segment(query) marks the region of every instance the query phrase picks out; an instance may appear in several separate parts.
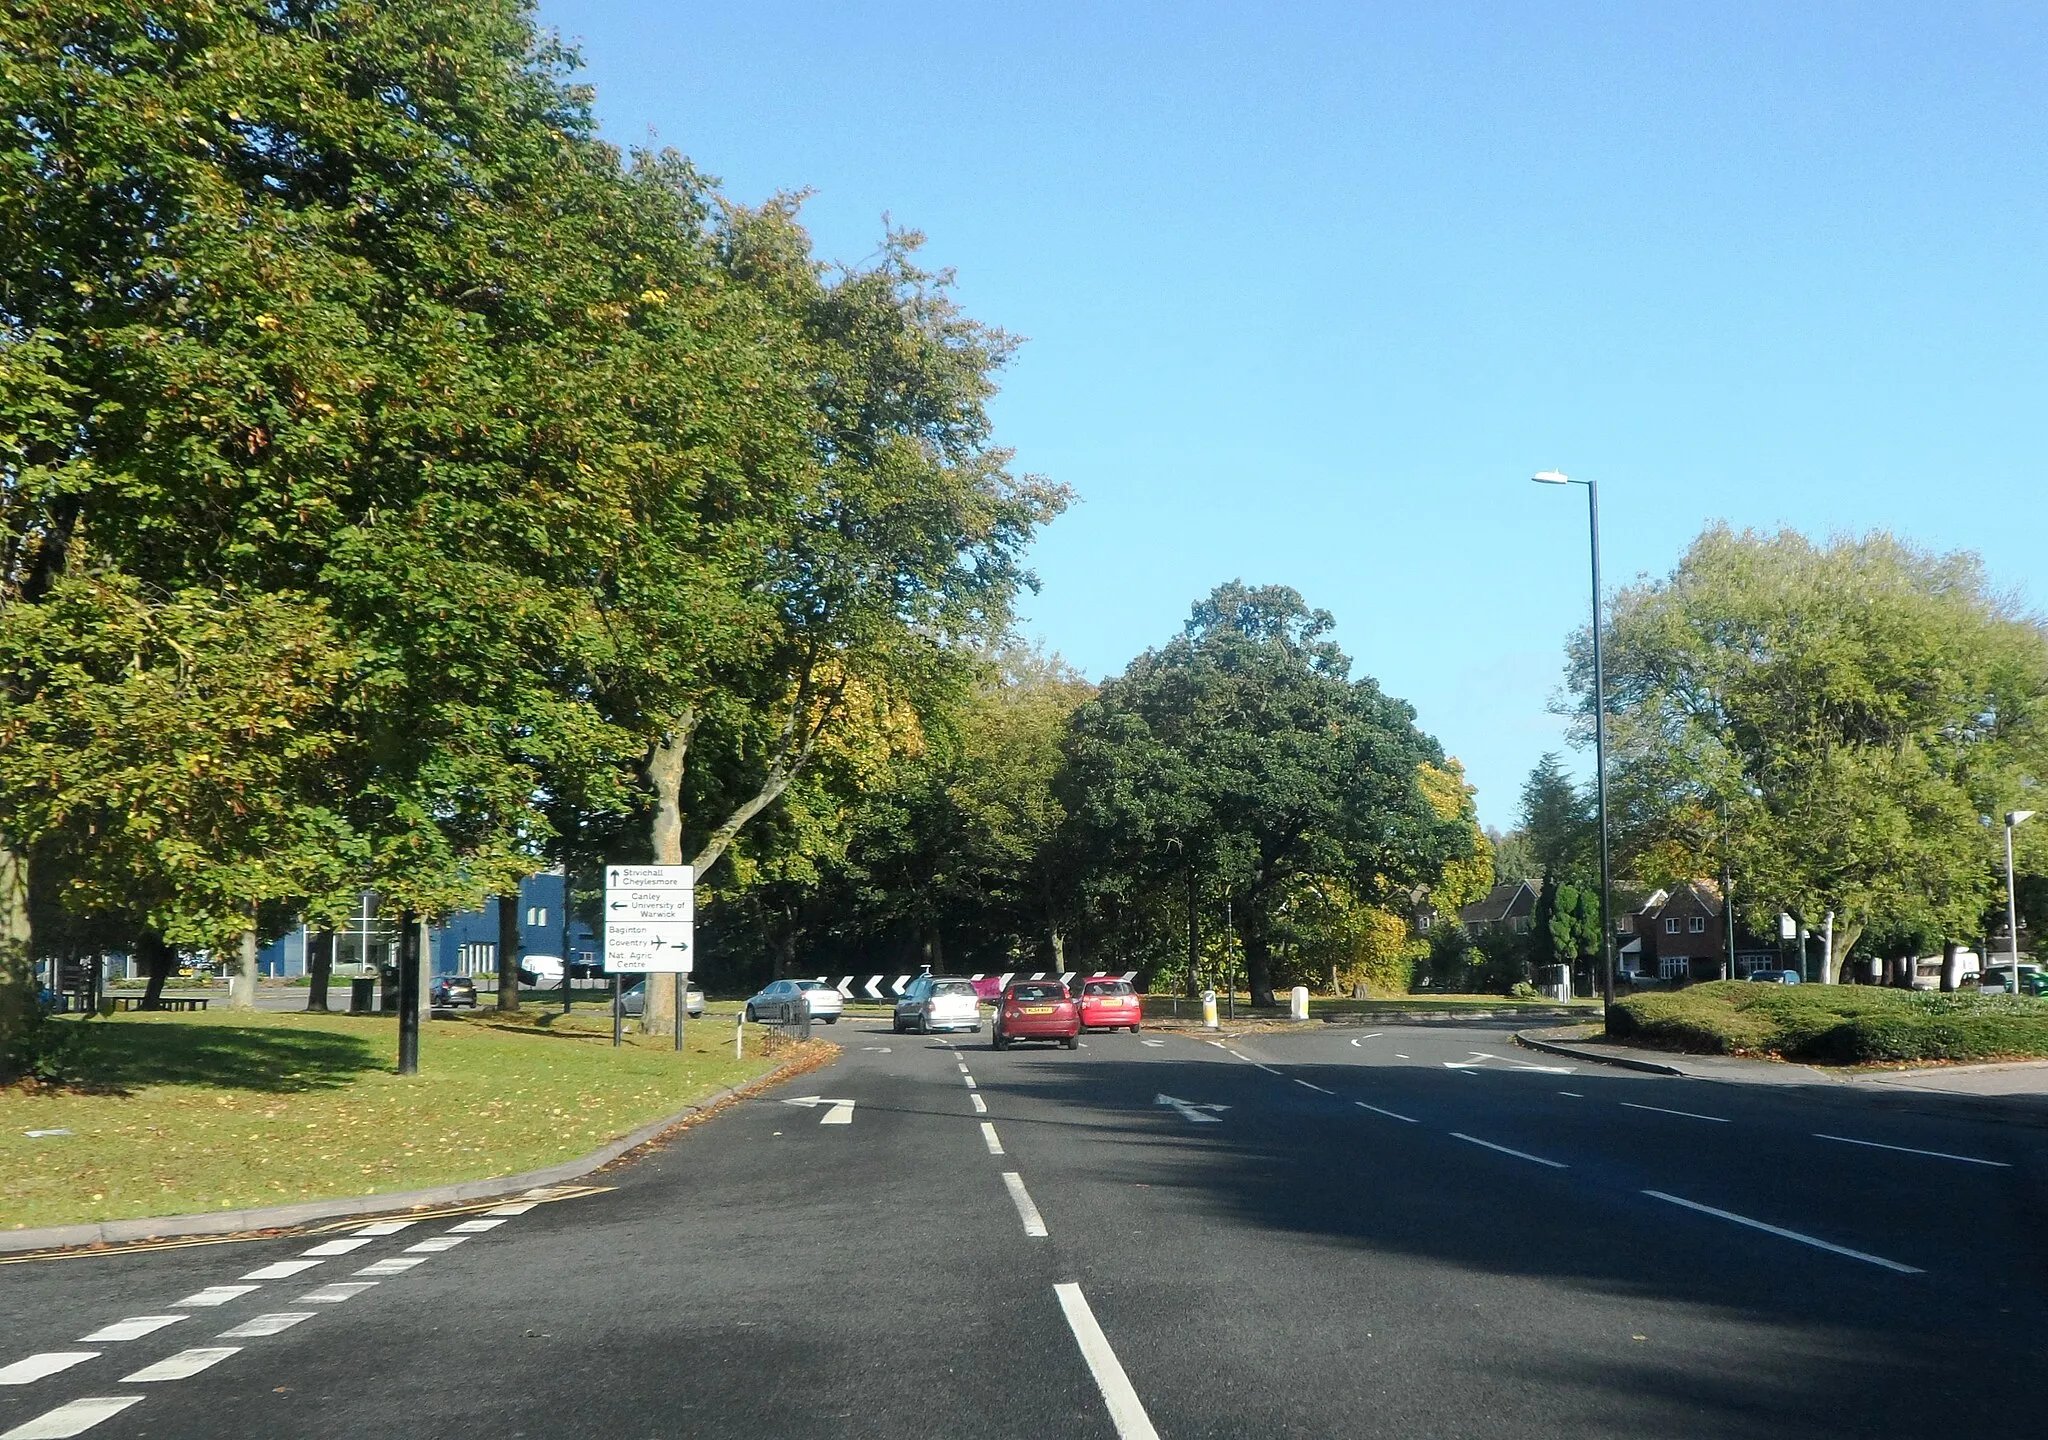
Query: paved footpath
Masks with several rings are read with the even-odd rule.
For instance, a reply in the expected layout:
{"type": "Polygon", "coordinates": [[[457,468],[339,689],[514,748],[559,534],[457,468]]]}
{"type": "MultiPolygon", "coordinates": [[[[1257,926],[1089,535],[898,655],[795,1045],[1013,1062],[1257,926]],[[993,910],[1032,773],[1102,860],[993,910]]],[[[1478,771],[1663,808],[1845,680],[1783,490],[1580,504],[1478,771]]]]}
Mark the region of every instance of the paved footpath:
{"type": "Polygon", "coordinates": [[[601,1194],[327,1234],[0,1265],[0,1437],[605,1437],[999,1436],[1812,1437],[2030,1434],[2039,1427],[2048,1160],[2040,1133],[1921,1098],[1904,1112],[1855,1086],[1753,1088],[1617,1071],[1517,1049],[1511,1026],[1389,1026],[1241,1037],[1092,1035],[1081,1050],[989,1051],[983,1038],[893,1036],[884,1023],[838,1026],[845,1057],[603,1176],[601,1194]]]}

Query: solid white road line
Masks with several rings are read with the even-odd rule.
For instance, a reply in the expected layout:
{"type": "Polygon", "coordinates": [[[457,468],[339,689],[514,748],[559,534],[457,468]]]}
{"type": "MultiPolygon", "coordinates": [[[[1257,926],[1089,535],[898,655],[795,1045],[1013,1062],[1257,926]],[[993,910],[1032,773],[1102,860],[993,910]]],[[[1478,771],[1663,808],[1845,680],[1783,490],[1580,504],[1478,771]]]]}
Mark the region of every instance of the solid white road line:
{"type": "Polygon", "coordinates": [[[1458,1132],[1451,1132],[1454,1137],[1476,1145],[1552,1168],[1570,1168],[1565,1163],[1547,1159],[1458,1132]]]}
{"type": "Polygon", "coordinates": [[[1334,1095],[1335,1092],[1303,1080],[1296,1078],[1294,1083],[1326,1095],[1334,1095]]]}
{"type": "Polygon", "coordinates": [[[1662,1192],[1644,1189],[1643,1194],[1686,1208],[1820,1249],[1852,1258],[1900,1273],[1909,1274],[1926,1273],[1921,1269],[1832,1243],[1798,1232],[1662,1192]]]}
{"type": "Polygon", "coordinates": [[[1999,1168],[2011,1168],[2010,1163],[1993,1160],[1881,1143],[1814,1132],[1814,1138],[1855,1145],[1919,1155],[1999,1168]]]}
{"type": "Polygon", "coordinates": [[[410,1220],[378,1222],[358,1228],[351,1233],[359,1236],[372,1237],[388,1236],[399,1232],[418,1222],[410,1220]]]}
{"type": "Polygon", "coordinates": [[[180,1380],[201,1372],[239,1352],[241,1347],[216,1346],[190,1348],[122,1377],[121,1384],[180,1380]]]}
{"type": "Polygon", "coordinates": [[[429,1238],[406,1247],[406,1254],[427,1254],[445,1252],[467,1242],[470,1237],[457,1235],[444,1235],[429,1238]]]}
{"type": "Polygon", "coordinates": [[[1002,1172],[1002,1179],[1009,1192],[1021,1219],[1027,1236],[1047,1237],[1048,1230],[1040,1212],[1026,1190],[1020,1174],[1016,1172],[1002,1172]]]}
{"type": "Polygon", "coordinates": [[[1360,1101],[1353,1102],[1360,1107],[1375,1113],[1407,1123],[1419,1123],[1413,1118],[1360,1101]]]}
{"type": "Polygon", "coordinates": [[[1005,1153],[995,1128],[992,1123],[982,1122],[980,1127],[988,1150],[990,1154],[999,1156],[1005,1153]]]}
{"type": "Polygon", "coordinates": [[[148,1315],[124,1318],[81,1338],[81,1343],[114,1342],[140,1338],[190,1317],[179,1315],[148,1315]]]}
{"type": "Polygon", "coordinates": [[[492,1218],[468,1220],[449,1227],[449,1233],[466,1234],[485,1233],[505,1223],[504,1219],[492,1218]]]}
{"type": "Polygon", "coordinates": [[[1726,1117],[1718,1117],[1709,1115],[1630,1102],[1617,1102],[1626,1108],[1632,1108],[1720,1123],[1730,1123],[1726,1117]]]}
{"type": "Polygon", "coordinates": [[[288,1278],[318,1266],[323,1262],[317,1259],[302,1259],[276,1262],[245,1274],[241,1278],[245,1280],[268,1280],[288,1278]]]}
{"type": "Polygon", "coordinates": [[[986,1114],[987,1110],[984,1099],[976,1093],[969,1095],[976,1114],[986,1114]]]}
{"type": "Polygon", "coordinates": [[[277,1334],[313,1316],[314,1311],[276,1312],[263,1314],[221,1333],[217,1338],[257,1338],[277,1334]]]}
{"type": "Polygon", "coordinates": [[[536,1208],[539,1202],[526,1202],[497,1206],[485,1212],[488,1216],[497,1216],[510,1217],[524,1214],[536,1208]]]}
{"type": "Polygon", "coordinates": [[[69,1440],[143,1399],[138,1396],[91,1397],[75,1400],[27,1421],[0,1434],[0,1440],[69,1440]]]}
{"type": "Polygon", "coordinates": [[[375,1287],[376,1281],[360,1281],[356,1282],[339,1282],[321,1287],[297,1297],[297,1304],[334,1304],[343,1302],[362,1292],[375,1287]]]}
{"type": "Polygon", "coordinates": [[[222,1305],[262,1287],[252,1284],[211,1286],[172,1303],[182,1307],[212,1307],[222,1305]]]}
{"type": "Polygon", "coordinates": [[[321,1243],[301,1252],[304,1256],[329,1257],[347,1254],[371,1244],[371,1238],[349,1238],[333,1240],[321,1243]]]}
{"type": "Polygon", "coordinates": [[[402,1273],[427,1262],[425,1256],[400,1256],[383,1259],[361,1268],[352,1273],[358,1276],[388,1276],[402,1273]]]}
{"type": "Polygon", "coordinates": [[[47,1376],[58,1373],[98,1356],[100,1351],[60,1351],[35,1354],[0,1368],[0,1386],[16,1386],[30,1384],[47,1376]]]}
{"type": "Polygon", "coordinates": [[[1071,1330],[1104,1399],[1111,1421],[1120,1440],[1158,1440],[1158,1435],[1132,1385],[1087,1302],[1078,1283],[1057,1283],[1054,1288],[1071,1330]]]}

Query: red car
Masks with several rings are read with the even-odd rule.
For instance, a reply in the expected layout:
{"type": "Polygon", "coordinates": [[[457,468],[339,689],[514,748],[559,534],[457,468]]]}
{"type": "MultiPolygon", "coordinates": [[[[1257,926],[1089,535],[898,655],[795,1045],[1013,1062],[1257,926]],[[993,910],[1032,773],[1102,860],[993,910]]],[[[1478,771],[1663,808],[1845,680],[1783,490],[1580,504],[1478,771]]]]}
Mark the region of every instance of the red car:
{"type": "Polygon", "coordinates": [[[1140,1029],[1142,1021],[1141,1001],[1130,982],[1114,978],[1090,978],[1082,981],[1079,1007],[1081,1028],[1114,1030],[1127,1026],[1134,1034],[1140,1029]]]}
{"type": "Polygon", "coordinates": [[[1079,1010],[1062,982],[1056,979],[1047,981],[1015,980],[1005,991],[994,1013],[991,1043],[996,1050],[1006,1049],[1013,1041],[1029,1039],[1056,1040],[1070,1050],[1077,1047],[1081,1023],[1079,1010]]]}

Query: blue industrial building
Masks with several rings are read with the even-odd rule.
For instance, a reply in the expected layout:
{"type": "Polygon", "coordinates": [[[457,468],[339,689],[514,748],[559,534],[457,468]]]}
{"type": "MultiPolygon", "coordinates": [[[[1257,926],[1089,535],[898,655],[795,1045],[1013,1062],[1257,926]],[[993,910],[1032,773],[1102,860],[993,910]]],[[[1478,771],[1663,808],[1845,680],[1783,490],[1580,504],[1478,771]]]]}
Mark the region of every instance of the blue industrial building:
{"type": "MultiPolygon", "coordinates": [[[[497,968],[498,918],[494,901],[482,909],[459,913],[428,929],[430,976],[495,974],[497,968]]],[[[522,882],[520,893],[522,957],[548,957],[559,960],[564,952],[564,875],[558,871],[535,875],[522,882]]],[[[374,896],[366,893],[348,925],[337,930],[336,971],[345,974],[362,965],[377,966],[396,962],[397,916],[380,912],[374,896]]],[[[309,932],[302,926],[274,940],[259,953],[259,968],[265,976],[287,978],[305,974],[309,932]]],[[[602,959],[602,939],[578,918],[570,922],[567,948],[573,965],[598,965],[602,959]]]]}

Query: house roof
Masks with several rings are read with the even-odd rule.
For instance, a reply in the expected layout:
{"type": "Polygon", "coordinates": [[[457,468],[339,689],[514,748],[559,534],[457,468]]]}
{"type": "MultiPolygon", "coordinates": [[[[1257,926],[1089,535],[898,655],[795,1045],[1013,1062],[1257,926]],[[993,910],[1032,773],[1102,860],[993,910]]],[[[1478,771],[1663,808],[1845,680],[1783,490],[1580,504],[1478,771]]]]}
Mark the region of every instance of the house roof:
{"type": "Polygon", "coordinates": [[[1461,908],[1458,919],[1466,925],[1501,922],[1516,911],[1518,903],[1526,891],[1532,908],[1537,894],[1535,884],[1526,880],[1505,882],[1495,886],[1486,897],[1461,908]]]}

